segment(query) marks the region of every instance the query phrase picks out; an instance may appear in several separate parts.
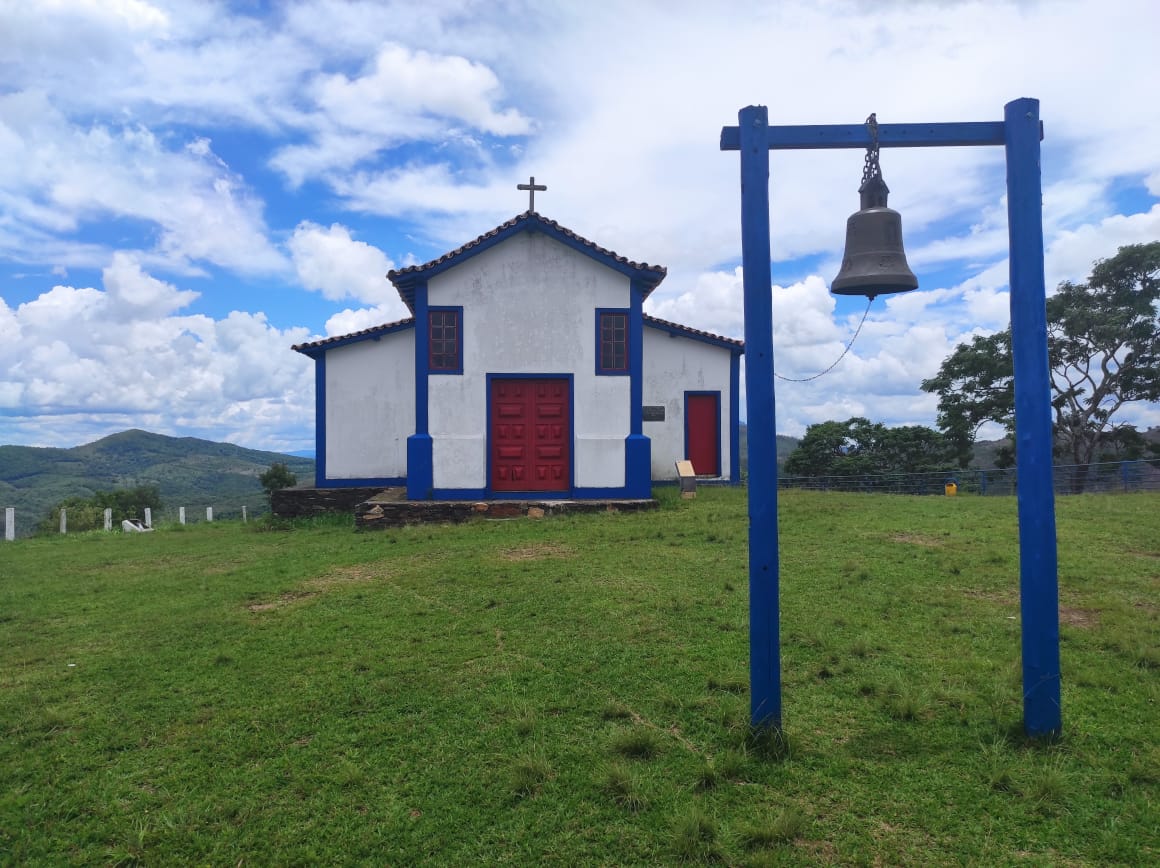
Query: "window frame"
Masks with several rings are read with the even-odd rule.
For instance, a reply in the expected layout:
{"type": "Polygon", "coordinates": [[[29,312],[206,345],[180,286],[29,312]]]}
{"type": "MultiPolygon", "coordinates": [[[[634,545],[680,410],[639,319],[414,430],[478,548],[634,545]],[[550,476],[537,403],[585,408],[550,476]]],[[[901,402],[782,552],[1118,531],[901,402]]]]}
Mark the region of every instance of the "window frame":
{"type": "Polygon", "coordinates": [[[626,308],[597,308],[595,319],[595,374],[605,376],[631,376],[630,310],[626,308]],[[615,343],[623,342],[623,367],[612,367],[604,365],[606,340],[604,329],[605,317],[621,316],[623,324],[623,337],[619,341],[614,337],[610,340],[614,359],[617,349],[615,343]]]}
{"type": "Polygon", "coordinates": [[[463,306],[431,306],[427,312],[427,373],[449,375],[463,375],[463,306]],[[445,318],[448,313],[454,315],[455,336],[452,340],[441,336],[439,340],[441,347],[439,353],[436,352],[436,339],[433,334],[437,313],[440,317],[440,328],[444,330],[447,326],[445,318]],[[437,355],[447,356],[447,346],[454,339],[454,355],[453,364],[449,365],[436,366],[435,359],[437,355]]]}

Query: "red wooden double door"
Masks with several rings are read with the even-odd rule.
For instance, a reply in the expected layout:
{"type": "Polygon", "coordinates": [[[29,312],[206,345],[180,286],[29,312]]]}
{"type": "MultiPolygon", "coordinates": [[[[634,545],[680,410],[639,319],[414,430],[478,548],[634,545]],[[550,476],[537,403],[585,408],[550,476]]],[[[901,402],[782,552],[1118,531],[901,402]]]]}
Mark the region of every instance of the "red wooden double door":
{"type": "Polygon", "coordinates": [[[491,380],[489,434],[491,488],[495,491],[567,491],[570,487],[571,408],[569,382],[565,379],[529,378],[496,379],[491,380]]]}

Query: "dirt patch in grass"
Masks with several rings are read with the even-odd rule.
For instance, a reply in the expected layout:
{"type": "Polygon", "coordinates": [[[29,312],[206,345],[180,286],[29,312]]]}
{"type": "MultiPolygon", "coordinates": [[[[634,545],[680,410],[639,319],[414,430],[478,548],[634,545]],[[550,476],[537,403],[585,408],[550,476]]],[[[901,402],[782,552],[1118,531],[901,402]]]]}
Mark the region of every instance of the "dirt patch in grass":
{"type": "Polygon", "coordinates": [[[1061,625],[1065,625],[1088,629],[1096,627],[1099,621],[1099,614],[1098,610],[1060,605],[1059,616],[1061,625]]]}
{"type": "Polygon", "coordinates": [[[255,613],[270,611],[281,608],[306,598],[312,597],[318,595],[314,592],[303,591],[301,592],[288,592],[280,595],[273,600],[253,603],[246,605],[248,611],[255,613]]]}
{"type": "Polygon", "coordinates": [[[911,533],[896,533],[889,537],[890,541],[928,547],[940,547],[944,545],[944,541],[940,539],[919,534],[911,533]]]}
{"type": "Polygon", "coordinates": [[[505,561],[514,562],[537,560],[552,558],[570,558],[575,556],[575,550],[568,546],[552,543],[539,543],[502,550],[499,554],[500,558],[505,561]]]}
{"type": "Polygon", "coordinates": [[[276,599],[250,603],[246,607],[249,612],[258,613],[279,609],[303,600],[309,599],[336,589],[356,584],[367,583],[388,578],[391,572],[381,565],[358,565],[341,568],[304,582],[300,588],[280,594],[276,599]]]}

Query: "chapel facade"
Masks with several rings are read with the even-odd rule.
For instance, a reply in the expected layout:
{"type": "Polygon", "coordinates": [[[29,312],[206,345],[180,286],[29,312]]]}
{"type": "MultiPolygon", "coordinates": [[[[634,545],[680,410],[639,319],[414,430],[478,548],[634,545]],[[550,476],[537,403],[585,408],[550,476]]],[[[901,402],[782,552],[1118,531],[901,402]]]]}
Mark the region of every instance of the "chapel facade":
{"type": "Polygon", "coordinates": [[[316,488],[405,486],[409,500],[536,498],[649,498],[652,482],[676,479],[675,461],[689,458],[700,478],[739,483],[739,377],[742,342],[651,317],[643,312],[643,302],[667,274],[663,267],[631,261],[530,210],[437,259],[387,274],[413,315],[404,320],[292,347],[314,360],[316,380],[316,488]]]}

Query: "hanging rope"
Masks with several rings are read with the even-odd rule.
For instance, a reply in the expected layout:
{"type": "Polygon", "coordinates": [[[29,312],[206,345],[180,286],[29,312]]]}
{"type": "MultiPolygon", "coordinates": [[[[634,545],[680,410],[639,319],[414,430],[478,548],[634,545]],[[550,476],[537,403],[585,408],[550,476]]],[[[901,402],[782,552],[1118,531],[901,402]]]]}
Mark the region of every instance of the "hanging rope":
{"type": "Polygon", "coordinates": [[[781,380],[789,382],[808,382],[819,378],[827,374],[834,369],[850,350],[853,344],[858,337],[867,317],[874,298],[868,298],[867,306],[857,327],[854,334],[837,359],[824,370],[811,376],[803,378],[797,378],[785,377],[775,372],[775,377],[781,380]]]}

